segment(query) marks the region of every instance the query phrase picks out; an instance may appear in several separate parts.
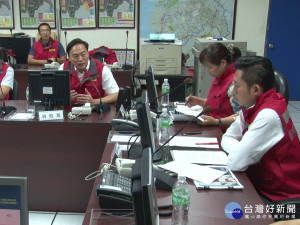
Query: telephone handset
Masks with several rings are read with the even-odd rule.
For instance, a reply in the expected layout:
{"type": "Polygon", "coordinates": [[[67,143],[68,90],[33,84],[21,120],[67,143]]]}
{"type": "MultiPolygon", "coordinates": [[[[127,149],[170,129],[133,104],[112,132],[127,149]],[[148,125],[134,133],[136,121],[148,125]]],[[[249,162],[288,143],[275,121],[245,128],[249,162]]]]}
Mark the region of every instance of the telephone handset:
{"type": "Polygon", "coordinates": [[[111,123],[114,130],[117,131],[139,131],[139,127],[138,123],[135,122],[130,120],[124,119],[113,119],[111,123]]]}
{"type": "Polygon", "coordinates": [[[110,171],[104,170],[102,177],[102,184],[101,184],[97,186],[97,195],[99,200],[99,204],[101,208],[114,208],[118,207],[118,209],[132,209],[131,186],[131,178],[128,178],[112,172],[110,171]]]}

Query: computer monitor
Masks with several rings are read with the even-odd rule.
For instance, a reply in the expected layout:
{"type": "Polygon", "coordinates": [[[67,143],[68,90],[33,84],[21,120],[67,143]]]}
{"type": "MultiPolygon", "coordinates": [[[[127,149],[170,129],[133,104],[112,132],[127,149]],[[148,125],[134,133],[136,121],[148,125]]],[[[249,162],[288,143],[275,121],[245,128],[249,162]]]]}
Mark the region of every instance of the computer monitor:
{"type": "Polygon", "coordinates": [[[136,108],[137,116],[139,127],[141,139],[141,143],[143,148],[147,148],[147,147],[151,148],[152,152],[156,151],[155,150],[155,144],[153,131],[153,127],[152,120],[150,115],[150,111],[148,99],[147,92],[143,92],[141,96],[137,99],[136,104],[136,108]]]}
{"type": "Polygon", "coordinates": [[[161,113],[161,108],[159,104],[159,99],[158,97],[156,88],[155,83],[153,68],[150,65],[146,71],[145,69],[145,76],[146,84],[148,92],[150,105],[150,109],[156,113],[159,114],[161,113]]]}
{"type": "Polygon", "coordinates": [[[29,101],[31,105],[40,106],[45,106],[45,110],[53,110],[54,106],[71,106],[70,95],[70,78],[69,71],[65,70],[29,70],[28,73],[29,97],[29,101]]]}
{"type": "Polygon", "coordinates": [[[152,150],[149,148],[143,148],[142,158],[137,160],[136,161],[132,168],[132,190],[133,206],[135,218],[135,225],[145,225],[143,224],[152,225],[159,225],[159,218],[156,192],[155,188],[153,172],[152,155],[152,150]]]}
{"type": "Polygon", "coordinates": [[[29,224],[28,209],[28,202],[27,181],[27,177],[20,177],[0,176],[0,218],[1,224],[14,224],[27,225],[29,224]]]}

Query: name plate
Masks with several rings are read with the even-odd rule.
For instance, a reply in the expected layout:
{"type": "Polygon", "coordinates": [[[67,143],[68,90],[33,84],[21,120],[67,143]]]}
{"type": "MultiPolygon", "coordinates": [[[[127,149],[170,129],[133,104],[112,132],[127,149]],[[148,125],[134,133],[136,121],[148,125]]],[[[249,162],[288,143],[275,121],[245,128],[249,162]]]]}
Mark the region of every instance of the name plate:
{"type": "Polygon", "coordinates": [[[54,110],[52,111],[41,111],[37,114],[39,114],[39,121],[56,120],[64,120],[63,111],[64,110],[54,110]]]}

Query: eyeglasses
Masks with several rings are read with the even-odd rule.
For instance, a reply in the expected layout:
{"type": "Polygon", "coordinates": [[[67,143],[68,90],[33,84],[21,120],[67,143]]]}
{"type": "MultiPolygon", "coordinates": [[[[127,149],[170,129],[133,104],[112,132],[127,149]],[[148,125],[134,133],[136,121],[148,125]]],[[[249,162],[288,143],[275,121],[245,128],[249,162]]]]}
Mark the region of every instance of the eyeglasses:
{"type": "Polygon", "coordinates": [[[48,29],[44,30],[40,30],[40,33],[44,33],[49,32],[51,31],[48,29]]]}

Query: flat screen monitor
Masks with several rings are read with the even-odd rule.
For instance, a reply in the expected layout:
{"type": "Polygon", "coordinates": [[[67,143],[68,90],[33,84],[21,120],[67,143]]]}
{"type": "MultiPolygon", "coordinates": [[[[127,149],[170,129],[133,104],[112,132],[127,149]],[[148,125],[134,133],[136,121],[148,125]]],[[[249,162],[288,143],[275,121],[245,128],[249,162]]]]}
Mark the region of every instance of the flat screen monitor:
{"type": "Polygon", "coordinates": [[[141,143],[143,148],[147,148],[147,147],[151,148],[152,152],[156,151],[155,150],[155,144],[153,131],[153,127],[152,120],[150,114],[149,102],[148,101],[147,92],[143,92],[141,96],[137,99],[136,104],[136,108],[137,116],[139,127],[141,139],[141,143]]]}
{"type": "Polygon", "coordinates": [[[156,88],[155,83],[153,68],[150,65],[146,71],[145,69],[145,76],[146,84],[148,92],[150,105],[150,109],[156,113],[159,114],[161,113],[161,108],[159,104],[159,99],[158,97],[156,88]]]}
{"type": "Polygon", "coordinates": [[[27,225],[29,224],[28,209],[28,202],[27,181],[27,177],[18,177],[0,176],[0,218],[1,224],[14,224],[27,225]]]}
{"type": "Polygon", "coordinates": [[[152,156],[152,152],[150,148],[143,148],[142,158],[137,160],[132,169],[132,192],[133,204],[135,219],[135,225],[159,225],[159,218],[156,193],[154,181],[153,171],[152,156]]]}
{"type": "Polygon", "coordinates": [[[31,105],[40,106],[45,106],[45,110],[53,110],[54,106],[71,106],[70,95],[70,78],[69,71],[65,70],[29,70],[28,73],[29,97],[29,101],[31,105]]]}

